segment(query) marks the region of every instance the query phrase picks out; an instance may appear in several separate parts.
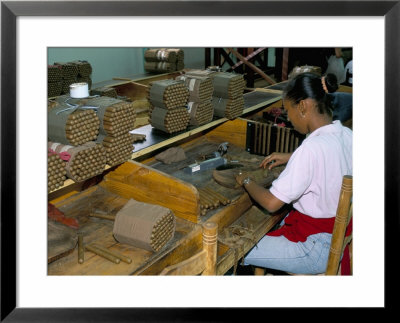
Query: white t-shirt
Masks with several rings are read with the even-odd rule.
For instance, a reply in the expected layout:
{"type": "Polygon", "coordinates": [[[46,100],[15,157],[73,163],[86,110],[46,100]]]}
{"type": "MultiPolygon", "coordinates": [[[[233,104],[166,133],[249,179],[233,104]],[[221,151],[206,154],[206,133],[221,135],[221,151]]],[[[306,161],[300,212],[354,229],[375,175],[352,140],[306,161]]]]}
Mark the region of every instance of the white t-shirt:
{"type": "Polygon", "coordinates": [[[348,127],[343,127],[340,121],[333,121],[333,123],[319,128],[310,134],[294,152],[291,157],[285,169],[280,175],[272,184],[270,191],[273,195],[285,203],[289,203],[293,202],[293,207],[300,212],[314,218],[327,218],[334,217],[336,214],[343,175],[352,175],[352,132],[348,127]]]}

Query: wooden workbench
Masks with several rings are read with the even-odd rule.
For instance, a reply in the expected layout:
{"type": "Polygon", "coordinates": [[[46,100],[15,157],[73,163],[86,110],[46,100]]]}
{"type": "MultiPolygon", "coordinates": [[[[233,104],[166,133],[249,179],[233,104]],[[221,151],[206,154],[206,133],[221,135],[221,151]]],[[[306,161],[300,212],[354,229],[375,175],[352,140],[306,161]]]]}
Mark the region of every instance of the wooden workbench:
{"type": "Polygon", "coordinates": [[[77,260],[77,248],[67,255],[49,264],[48,275],[158,275],[165,267],[183,261],[202,249],[202,224],[208,221],[217,223],[219,228],[218,245],[217,274],[222,275],[238,262],[256,243],[263,235],[274,227],[277,222],[281,220],[283,214],[271,215],[256,206],[243,189],[229,189],[221,186],[212,179],[210,170],[197,175],[189,175],[183,172],[183,167],[195,160],[198,153],[206,153],[214,150],[221,142],[230,141],[227,158],[257,164],[262,160],[261,156],[252,155],[245,151],[245,137],[246,119],[236,119],[222,124],[204,135],[181,145],[188,159],[180,163],[166,165],[158,162],[152,157],[142,163],[131,161],[125,163],[107,174],[99,184],[65,198],[58,198],[52,203],[68,217],[75,217],[81,226],[75,232],[84,234],[84,243],[95,242],[132,258],[132,264],[121,263],[115,264],[89,252],[85,252],[85,263],[79,264],[77,260]],[[177,224],[174,238],[158,252],[152,252],[118,243],[112,235],[113,221],[93,218],[87,216],[94,209],[114,215],[130,197],[145,202],[159,204],[170,208],[176,215],[177,224]],[[210,211],[204,216],[200,216],[199,195],[197,188],[208,186],[230,198],[234,202],[210,211]]]}

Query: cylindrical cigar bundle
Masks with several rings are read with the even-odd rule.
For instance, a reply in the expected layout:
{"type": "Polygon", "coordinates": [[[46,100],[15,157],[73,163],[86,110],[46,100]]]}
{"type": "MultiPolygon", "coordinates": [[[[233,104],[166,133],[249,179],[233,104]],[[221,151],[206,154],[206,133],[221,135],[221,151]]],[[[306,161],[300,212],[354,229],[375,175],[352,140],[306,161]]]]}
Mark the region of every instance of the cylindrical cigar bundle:
{"type": "Polygon", "coordinates": [[[133,135],[127,132],[117,137],[106,136],[101,140],[99,139],[103,136],[99,136],[97,142],[101,143],[105,150],[106,154],[106,162],[109,166],[113,166],[124,162],[130,159],[132,152],[134,148],[133,144],[135,139],[133,135]]]}
{"type": "Polygon", "coordinates": [[[77,66],[78,72],[78,76],[84,77],[88,77],[92,72],[92,68],[91,64],[87,61],[81,60],[78,60],[70,62],[70,64],[73,64],[77,66]]]}
{"type": "Polygon", "coordinates": [[[189,96],[189,90],[185,85],[183,81],[179,81],[170,79],[166,79],[168,80],[155,81],[150,84],[148,90],[148,99],[152,105],[152,106],[167,109],[171,109],[184,106],[187,104],[189,96]]]}
{"type": "Polygon", "coordinates": [[[48,65],[48,83],[54,82],[58,82],[62,80],[63,75],[62,73],[62,69],[60,65],[48,65]]]}
{"type": "Polygon", "coordinates": [[[145,62],[144,64],[144,68],[147,72],[160,73],[169,73],[175,71],[176,71],[176,63],[160,62],[145,62]]]}
{"type": "Polygon", "coordinates": [[[175,51],[171,51],[167,49],[149,49],[145,51],[144,56],[146,62],[164,62],[175,63],[177,59],[177,54],[175,51]]]}
{"type": "Polygon", "coordinates": [[[201,102],[189,102],[188,105],[188,110],[190,117],[189,124],[192,125],[201,125],[209,122],[212,121],[214,114],[214,109],[212,105],[211,100],[207,101],[201,102]]]}
{"type": "Polygon", "coordinates": [[[54,152],[49,151],[48,154],[48,160],[47,164],[48,172],[48,190],[49,192],[59,188],[63,186],[66,179],[66,174],[65,161],[61,159],[59,155],[54,152]]]}
{"type": "Polygon", "coordinates": [[[48,149],[50,149],[56,153],[61,155],[65,158],[66,162],[65,168],[67,177],[77,182],[81,182],[82,181],[100,174],[104,171],[106,163],[106,153],[103,146],[92,142],[88,142],[79,146],[72,146],[60,144],[61,143],[48,142],[48,149]]]}
{"type": "Polygon", "coordinates": [[[179,107],[172,109],[167,110],[159,107],[155,107],[151,110],[150,117],[150,124],[155,128],[163,131],[167,133],[172,133],[180,131],[186,129],[188,125],[190,116],[186,107],[179,107]]]}
{"type": "Polygon", "coordinates": [[[212,105],[214,110],[214,115],[217,116],[221,117],[225,117],[229,119],[233,119],[239,116],[243,113],[244,105],[244,100],[243,96],[241,96],[234,99],[228,99],[213,97],[212,101],[212,105]]]}
{"type": "Polygon", "coordinates": [[[60,67],[62,71],[62,75],[63,79],[76,79],[77,75],[78,77],[79,71],[78,67],[76,64],[68,62],[55,62],[54,65],[60,67]]]}
{"type": "Polygon", "coordinates": [[[173,212],[169,209],[158,205],[141,202],[132,199],[131,198],[117,214],[114,222],[113,233],[115,238],[118,242],[125,243],[129,245],[151,251],[158,251],[168,243],[173,238],[175,230],[176,222],[173,212]]]}
{"type": "Polygon", "coordinates": [[[149,49],[145,51],[144,56],[145,61],[144,66],[146,71],[150,72],[159,73],[165,73],[182,70],[184,67],[184,52],[182,49],[168,48],[158,48],[156,49],[149,49]]]}
{"type": "Polygon", "coordinates": [[[96,107],[97,115],[100,120],[99,134],[101,135],[114,137],[122,135],[134,129],[134,125],[136,118],[136,114],[131,102],[128,102],[110,97],[101,96],[93,98],[79,100],[78,103],[82,105],[92,106],[96,107]]]}
{"type": "Polygon", "coordinates": [[[243,95],[244,88],[245,86],[245,82],[243,78],[243,75],[239,74],[230,73],[224,72],[218,72],[213,74],[212,81],[214,90],[213,92],[213,96],[222,98],[231,99],[236,98],[243,95]]]}
{"type": "Polygon", "coordinates": [[[64,102],[69,98],[65,96],[57,98],[58,105],[52,109],[48,111],[48,139],[51,141],[69,145],[77,146],[89,141],[95,140],[99,132],[100,121],[93,109],[83,109],[71,107],[64,102]]]}
{"type": "Polygon", "coordinates": [[[61,81],[57,81],[55,82],[48,82],[48,97],[53,97],[58,96],[62,94],[63,86],[63,82],[61,81]]]}
{"type": "Polygon", "coordinates": [[[176,80],[183,81],[189,90],[189,102],[199,102],[203,101],[210,100],[213,94],[213,84],[211,78],[207,77],[192,76],[186,75],[181,75],[177,77],[176,76],[176,80]]]}

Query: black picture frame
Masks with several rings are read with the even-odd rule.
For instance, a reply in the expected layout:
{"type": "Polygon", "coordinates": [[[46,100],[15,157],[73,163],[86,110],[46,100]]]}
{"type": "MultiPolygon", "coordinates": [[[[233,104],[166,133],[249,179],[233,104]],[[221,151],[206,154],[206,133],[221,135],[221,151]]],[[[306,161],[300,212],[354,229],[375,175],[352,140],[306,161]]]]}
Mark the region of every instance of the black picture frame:
{"type": "MultiPolygon", "coordinates": [[[[17,270],[16,259],[16,165],[17,161],[16,150],[16,34],[16,20],[18,16],[216,16],[385,16],[385,128],[384,133],[385,143],[385,156],[371,156],[371,168],[384,166],[385,258],[385,313],[397,306],[391,302],[390,289],[398,284],[398,275],[394,270],[394,257],[398,255],[399,219],[399,141],[400,63],[400,1],[367,1],[102,1],[98,2],[86,1],[1,1],[1,8],[1,287],[1,321],[8,322],[84,322],[88,321],[105,322],[167,322],[238,321],[244,311],[248,315],[248,308],[156,308],[102,308],[17,308],[16,274],[17,270]]],[[[252,309],[251,317],[265,317],[274,309],[252,309]]]]}

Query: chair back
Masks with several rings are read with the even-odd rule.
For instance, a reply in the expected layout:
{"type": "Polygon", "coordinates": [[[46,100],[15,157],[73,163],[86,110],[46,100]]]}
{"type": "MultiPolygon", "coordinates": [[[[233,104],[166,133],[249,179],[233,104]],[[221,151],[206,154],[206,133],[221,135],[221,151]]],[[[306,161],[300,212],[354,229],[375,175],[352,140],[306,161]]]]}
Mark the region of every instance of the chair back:
{"type": "Polygon", "coordinates": [[[346,244],[350,243],[352,236],[345,237],[346,229],[349,222],[352,216],[352,175],[345,175],[342,180],[342,184],[334,226],[332,234],[332,238],[329,256],[326,270],[325,275],[337,275],[338,273],[341,257],[346,244]]]}

